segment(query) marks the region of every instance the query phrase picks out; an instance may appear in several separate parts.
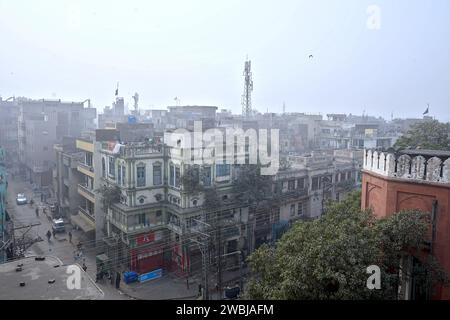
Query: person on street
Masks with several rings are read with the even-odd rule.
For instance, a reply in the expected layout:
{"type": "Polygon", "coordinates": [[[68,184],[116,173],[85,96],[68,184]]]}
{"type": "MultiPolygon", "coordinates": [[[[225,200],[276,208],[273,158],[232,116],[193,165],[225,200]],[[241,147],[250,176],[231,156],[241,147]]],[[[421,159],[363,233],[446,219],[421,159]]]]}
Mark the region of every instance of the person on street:
{"type": "Polygon", "coordinates": [[[68,234],[69,238],[69,242],[72,243],[72,234],[70,230],[68,234]]]}
{"type": "Polygon", "coordinates": [[[115,285],[116,289],[119,289],[120,287],[121,276],[119,272],[116,273],[115,285]]]}
{"type": "Polygon", "coordinates": [[[84,271],[85,273],[87,269],[87,265],[86,267],[85,262],[83,262],[82,268],[84,271]]]}
{"type": "Polygon", "coordinates": [[[36,208],[35,211],[36,217],[39,217],[39,208],[36,208]]]}
{"type": "Polygon", "coordinates": [[[50,230],[48,230],[46,234],[47,238],[48,238],[48,242],[50,242],[51,234],[50,230]]]}

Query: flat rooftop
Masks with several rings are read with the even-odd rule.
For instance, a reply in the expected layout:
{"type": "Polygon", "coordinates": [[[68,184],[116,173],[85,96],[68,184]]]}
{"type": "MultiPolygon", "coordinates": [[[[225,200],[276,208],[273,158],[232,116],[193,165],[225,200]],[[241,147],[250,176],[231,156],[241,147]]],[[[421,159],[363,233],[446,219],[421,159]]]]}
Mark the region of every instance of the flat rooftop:
{"type": "Polygon", "coordinates": [[[68,278],[71,274],[66,272],[68,266],[63,264],[58,258],[51,256],[44,256],[45,260],[41,261],[35,260],[36,256],[32,256],[1,264],[0,265],[0,300],[95,300],[104,298],[104,293],[87,274],[81,268],[81,284],[80,289],[69,289],[67,285],[68,278]],[[15,271],[19,264],[23,264],[22,271],[15,271]],[[26,284],[22,288],[20,285],[21,281],[26,284]],[[55,281],[49,284],[50,279],[55,281]]]}

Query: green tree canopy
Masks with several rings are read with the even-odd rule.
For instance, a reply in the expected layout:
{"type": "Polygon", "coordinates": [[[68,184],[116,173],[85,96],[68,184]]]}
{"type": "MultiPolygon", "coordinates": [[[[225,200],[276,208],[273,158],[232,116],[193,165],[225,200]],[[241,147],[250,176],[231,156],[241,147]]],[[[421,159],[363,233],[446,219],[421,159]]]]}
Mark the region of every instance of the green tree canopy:
{"type": "Polygon", "coordinates": [[[237,196],[237,200],[244,201],[250,203],[257,203],[261,201],[266,200],[272,197],[272,176],[266,175],[261,175],[261,169],[260,165],[253,165],[241,165],[238,167],[238,173],[233,185],[233,191],[237,196]]]}
{"type": "Polygon", "coordinates": [[[322,218],[312,221],[299,221],[272,247],[264,244],[248,258],[254,275],[247,287],[247,295],[253,299],[370,299],[395,299],[397,295],[398,272],[401,257],[407,254],[411,248],[420,248],[428,234],[429,227],[428,214],[417,211],[405,211],[383,219],[375,219],[370,211],[361,211],[358,193],[353,193],[346,200],[328,206],[325,214],[322,218]],[[367,267],[375,264],[381,268],[381,290],[369,290],[366,285],[369,274],[366,273],[367,267]]]}
{"type": "Polygon", "coordinates": [[[414,125],[401,137],[397,140],[394,147],[417,149],[416,148],[436,150],[450,150],[450,141],[449,137],[450,131],[450,123],[441,123],[436,120],[413,124],[414,125]]]}
{"type": "Polygon", "coordinates": [[[116,203],[120,202],[121,191],[119,187],[114,185],[102,185],[99,189],[94,190],[102,196],[103,205],[103,209],[105,210],[114,203],[116,203]]]}

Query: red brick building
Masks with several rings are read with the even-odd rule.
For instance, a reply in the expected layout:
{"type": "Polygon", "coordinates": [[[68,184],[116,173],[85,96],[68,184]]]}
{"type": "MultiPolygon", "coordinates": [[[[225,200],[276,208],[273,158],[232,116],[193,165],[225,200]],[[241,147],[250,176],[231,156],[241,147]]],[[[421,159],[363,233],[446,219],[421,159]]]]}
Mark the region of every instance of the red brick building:
{"type": "MultiPolygon", "coordinates": [[[[364,156],[364,162],[362,180],[362,209],[371,208],[377,217],[383,217],[391,215],[404,209],[417,209],[432,213],[432,220],[430,246],[430,251],[436,258],[448,274],[450,274],[450,152],[425,150],[405,150],[397,152],[385,152],[366,150],[364,156]]],[[[413,276],[406,280],[407,291],[405,295],[405,299],[416,299],[423,298],[424,294],[416,287],[413,276]]],[[[441,285],[431,295],[431,299],[450,299],[450,286],[441,285]]],[[[411,263],[418,263],[414,259],[411,263]]]]}

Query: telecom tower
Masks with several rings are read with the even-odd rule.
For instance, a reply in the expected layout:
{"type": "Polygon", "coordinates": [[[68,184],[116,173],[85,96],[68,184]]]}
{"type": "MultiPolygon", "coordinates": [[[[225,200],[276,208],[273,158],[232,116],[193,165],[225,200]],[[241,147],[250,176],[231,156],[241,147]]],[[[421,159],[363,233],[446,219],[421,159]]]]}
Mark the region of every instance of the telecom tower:
{"type": "Polygon", "coordinates": [[[244,73],[245,81],[244,92],[242,96],[242,115],[247,118],[251,116],[252,107],[251,102],[251,93],[253,90],[253,84],[251,68],[251,62],[252,61],[248,60],[245,62],[245,66],[244,73]]]}

